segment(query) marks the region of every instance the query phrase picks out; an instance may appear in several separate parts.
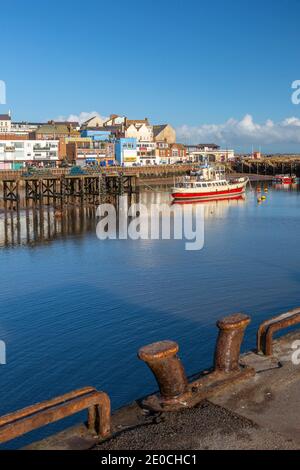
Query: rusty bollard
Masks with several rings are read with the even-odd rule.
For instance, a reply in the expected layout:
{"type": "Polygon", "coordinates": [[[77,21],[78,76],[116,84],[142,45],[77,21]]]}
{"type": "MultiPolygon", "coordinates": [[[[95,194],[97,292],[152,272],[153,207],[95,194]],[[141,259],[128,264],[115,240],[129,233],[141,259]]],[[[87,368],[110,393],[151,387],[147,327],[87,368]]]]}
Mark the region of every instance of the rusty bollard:
{"type": "Polygon", "coordinates": [[[178,344],[175,342],[165,340],[148,345],[141,348],[138,353],[138,357],[146,363],[153,373],[158,383],[162,400],[166,402],[175,400],[187,390],[188,383],[183,365],[177,355],[179,348],[178,344]]]}
{"type": "Polygon", "coordinates": [[[230,372],[239,370],[239,365],[240,349],[244,334],[246,328],[251,321],[249,316],[239,313],[226,317],[218,321],[217,324],[219,331],[215,354],[215,371],[230,372]]]}

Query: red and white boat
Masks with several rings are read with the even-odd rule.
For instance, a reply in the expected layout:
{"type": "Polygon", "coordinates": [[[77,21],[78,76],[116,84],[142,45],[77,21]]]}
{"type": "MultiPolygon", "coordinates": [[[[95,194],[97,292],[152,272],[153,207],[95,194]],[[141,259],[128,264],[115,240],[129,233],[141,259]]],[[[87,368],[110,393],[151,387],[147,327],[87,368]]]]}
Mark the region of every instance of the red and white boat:
{"type": "Polygon", "coordinates": [[[279,175],[275,175],[274,180],[272,180],[276,183],[283,184],[292,184],[298,181],[296,175],[280,174],[279,175]]]}
{"type": "Polygon", "coordinates": [[[216,169],[209,167],[205,167],[194,175],[183,177],[180,182],[176,183],[172,189],[172,196],[174,200],[209,200],[235,198],[242,195],[245,192],[249,179],[245,177],[230,179],[225,179],[225,170],[216,169]]]}

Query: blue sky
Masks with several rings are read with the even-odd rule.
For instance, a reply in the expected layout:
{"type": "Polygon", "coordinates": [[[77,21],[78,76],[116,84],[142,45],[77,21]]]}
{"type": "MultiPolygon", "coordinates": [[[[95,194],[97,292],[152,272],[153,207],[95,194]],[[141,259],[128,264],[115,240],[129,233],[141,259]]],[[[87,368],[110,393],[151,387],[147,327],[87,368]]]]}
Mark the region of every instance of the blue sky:
{"type": "Polygon", "coordinates": [[[0,79],[5,80],[7,87],[7,106],[0,105],[0,112],[10,108],[16,120],[41,120],[95,111],[104,116],[114,113],[127,115],[133,118],[149,117],[152,122],[169,122],[177,128],[181,140],[192,141],[211,137],[220,140],[222,144],[242,148],[260,144],[267,150],[300,149],[300,140],[297,136],[298,126],[300,135],[300,107],[291,103],[291,83],[300,77],[299,57],[300,41],[299,25],[300,0],[197,0],[112,1],[92,0],[85,2],[76,0],[28,1],[15,0],[1,5],[1,35],[5,42],[2,46],[0,58],[0,79]],[[287,122],[293,116],[296,120],[287,122]]]}

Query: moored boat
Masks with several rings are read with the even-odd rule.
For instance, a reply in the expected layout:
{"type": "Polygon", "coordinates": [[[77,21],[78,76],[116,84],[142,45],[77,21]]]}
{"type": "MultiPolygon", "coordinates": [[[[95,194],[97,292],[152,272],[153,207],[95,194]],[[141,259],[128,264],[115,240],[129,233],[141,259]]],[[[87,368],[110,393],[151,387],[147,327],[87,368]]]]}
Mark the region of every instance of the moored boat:
{"type": "Polygon", "coordinates": [[[208,167],[204,167],[202,170],[192,176],[183,177],[172,189],[172,196],[174,200],[201,200],[222,199],[235,198],[243,194],[249,181],[249,179],[245,177],[230,179],[225,178],[225,172],[219,169],[208,167]]]}
{"type": "Polygon", "coordinates": [[[274,178],[273,182],[281,184],[292,184],[298,181],[296,175],[280,174],[277,175],[275,175],[274,178]]]}

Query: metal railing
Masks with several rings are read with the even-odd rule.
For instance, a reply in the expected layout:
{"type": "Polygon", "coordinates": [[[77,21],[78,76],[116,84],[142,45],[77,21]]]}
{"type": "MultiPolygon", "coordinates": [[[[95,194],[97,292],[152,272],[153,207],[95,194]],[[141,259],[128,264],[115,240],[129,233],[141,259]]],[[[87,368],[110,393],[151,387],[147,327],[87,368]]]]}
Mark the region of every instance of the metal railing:
{"type": "Polygon", "coordinates": [[[257,352],[269,356],[273,354],[273,336],[276,332],[294,325],[300,324],[300,308],[297,308],[267,320],[261,324],[258,330],[257,335],[257,352]]]}
{"type": "Polygon", "coordinates": [[[108,437],[110,433],[111,420],[110,399],[106,393],[98,391],[91,387],[86,387],[79,390],[71,392],[56,398],[42,402],[7,415],[0,417],[0,443],[6,442],[38,428],[42,427],[77,413],[88,408],[88,428],[102,438],[108,437]]]}

